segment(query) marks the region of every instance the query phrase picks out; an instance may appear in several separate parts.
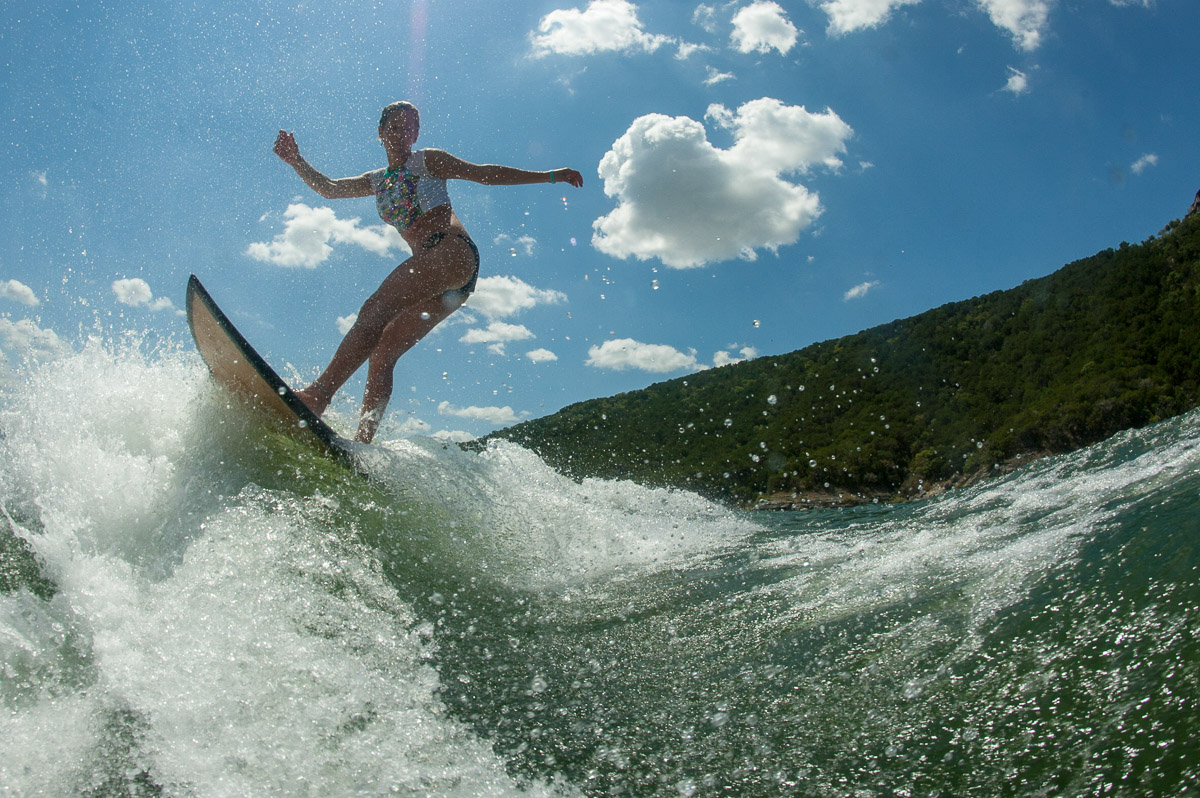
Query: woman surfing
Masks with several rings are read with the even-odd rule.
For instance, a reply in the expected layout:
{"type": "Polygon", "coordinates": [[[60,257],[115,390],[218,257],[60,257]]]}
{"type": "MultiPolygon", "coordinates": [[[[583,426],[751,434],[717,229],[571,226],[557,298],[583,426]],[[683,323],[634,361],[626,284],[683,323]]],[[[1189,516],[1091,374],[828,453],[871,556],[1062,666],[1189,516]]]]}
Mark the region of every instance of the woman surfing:
{"type": "Polygon", "coordinates": [[[301,156],[293,134],[280,130],[273,151],[295,170],[308,186],[325,199],[375,196],[380,218],[397,229],[413,253],[391,272],[360,309],[356,320],[319,378],[295,394],[318,416],[324,413],[336,392],[365,361],[370,361],[356,441],[372,441],[391,395],[394,368],[399,358],[466,301],[475,288],[480,266],[479,250],[452,208],[446,185],[449,180],[467,180],[486,185],[565,184],[582,187],[582,174],[568,167],[545,171],[529,171],[508,166],[474,164],[437,149],[414,149],[420,128],[419,111],[409,102],[395,102],[382,109],[378,135],[385,148],[388,166],[354,177],[332,179],[319,172],[301,156]]]}

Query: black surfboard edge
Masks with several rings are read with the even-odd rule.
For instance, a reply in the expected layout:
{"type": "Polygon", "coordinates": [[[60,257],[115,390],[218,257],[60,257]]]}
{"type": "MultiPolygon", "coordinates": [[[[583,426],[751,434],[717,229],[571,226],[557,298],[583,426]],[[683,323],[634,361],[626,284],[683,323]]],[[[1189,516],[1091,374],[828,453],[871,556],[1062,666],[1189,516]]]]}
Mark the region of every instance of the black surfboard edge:
{"type": "Polygon", "coordinates": [[[348,441],[337,433],[308,408],[238,330],[215,302],[196,275],[188,277],[186,309],[189,330],[195,339],[193,316],[193,298],[202,302],[224,332],[241,352],[251,366],[297,417],[298,424],[307,427],[326,449],[337,459],[357,468],[358,464],[348,441]]]}

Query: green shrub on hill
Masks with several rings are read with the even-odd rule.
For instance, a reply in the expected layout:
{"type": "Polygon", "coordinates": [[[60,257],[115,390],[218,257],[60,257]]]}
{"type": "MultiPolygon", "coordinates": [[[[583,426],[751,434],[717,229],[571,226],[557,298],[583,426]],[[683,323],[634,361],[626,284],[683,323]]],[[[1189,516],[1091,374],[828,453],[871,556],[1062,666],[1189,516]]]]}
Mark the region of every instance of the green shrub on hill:
{"type": "Polygon", "coordinates": [[[824,493],[852,497],[907,498],[940,483],[991,473],[1015,458],[1067,451],[1102,440],[1118,431],[1167,418],[1200,405],[1200,216],[1191,216],[1140,245],[1122,245],[1068,265],[1049,276],[790,353],[717,368],[612,397],[587,401],[492,434],[526,445],[567,475],[631,479],[648,485],[684,487],[733,503],[748,504],[765,495],[824,493]]]}

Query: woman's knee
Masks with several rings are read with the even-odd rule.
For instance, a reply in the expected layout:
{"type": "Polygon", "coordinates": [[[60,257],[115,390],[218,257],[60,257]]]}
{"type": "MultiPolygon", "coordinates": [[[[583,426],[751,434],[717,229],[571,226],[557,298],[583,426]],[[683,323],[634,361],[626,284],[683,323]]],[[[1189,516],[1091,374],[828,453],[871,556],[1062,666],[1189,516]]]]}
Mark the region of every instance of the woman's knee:
{"type": "Polygon", "coordinates": [[[381,332],[396,315],[397,308],[393,307],[394,303],[378,290],[365,300],[359,310],[355,324],[362,325],[374,332],[381,332]]]}

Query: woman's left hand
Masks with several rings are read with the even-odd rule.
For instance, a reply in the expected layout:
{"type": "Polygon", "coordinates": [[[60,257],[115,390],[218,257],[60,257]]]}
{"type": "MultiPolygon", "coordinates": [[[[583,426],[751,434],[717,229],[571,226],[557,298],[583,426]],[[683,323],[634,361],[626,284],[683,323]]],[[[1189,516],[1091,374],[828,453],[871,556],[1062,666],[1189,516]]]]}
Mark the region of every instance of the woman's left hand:
{"type": "Polygon", "coordinates": [[[563,168],[550,171],[553,178],[552,182],[559,183],[564,182],[574,187],[579,188],[583,186],[583,179],[581,173],[576,170],[568,168],[563,168]]]}

